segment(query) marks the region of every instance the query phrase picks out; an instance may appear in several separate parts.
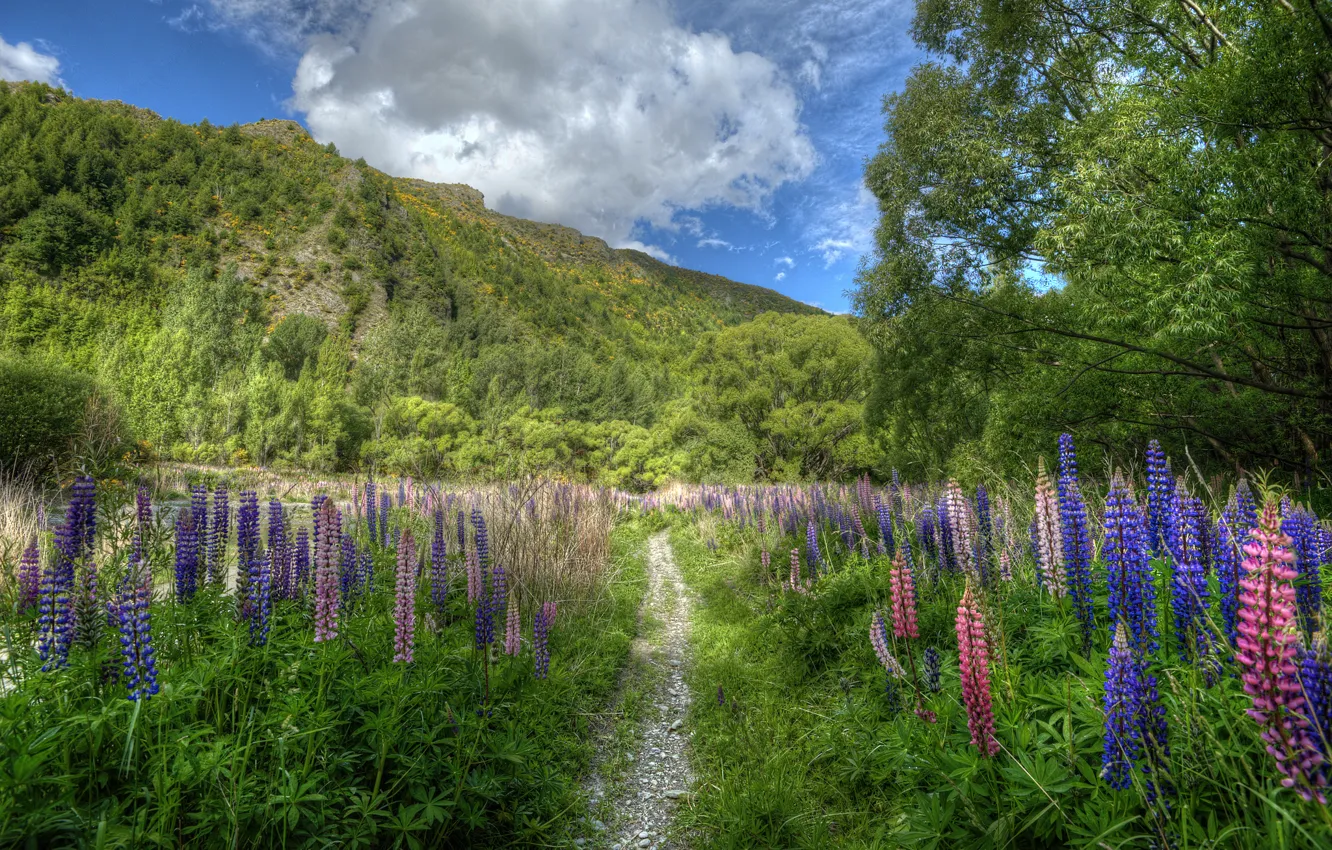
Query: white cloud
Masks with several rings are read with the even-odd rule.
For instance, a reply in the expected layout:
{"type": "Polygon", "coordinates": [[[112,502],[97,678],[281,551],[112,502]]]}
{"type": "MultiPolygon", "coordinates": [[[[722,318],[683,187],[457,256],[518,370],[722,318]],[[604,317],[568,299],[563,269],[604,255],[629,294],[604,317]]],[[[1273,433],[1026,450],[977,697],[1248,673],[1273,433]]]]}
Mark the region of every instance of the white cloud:
{"type": "Polygon", "coordinates": [[[196,4],[192,4],[184,8],[177,16],[165,18],[167,25],[186,33],[198,32],[208,26],[207,16],[203,8],[196,4]]]}
{"type": "Polygon", "coordinates": [[[817,217],[806,229],[806,235],[813,244],[813,252],[821,255],[827,268],[846,256],[864,254],[873,248],[873,232],[878,220],[878,200],[862,183],[855,187],[854,196],[819,205],[817,217]]]}
{"type": "Polygon", "coordinates": [[[732,243],[722,239],[714,237],[708,237],[698,241],[697,247],[724,248],[729,250],[733,248],[732,243]]]}
{"type": "Polygon", "coordinates": [[[0,36],[0,80],[27,80],[63,87],[64,83],[59,77],[60,63],[57,57],[41,52],[26,41],[11,45],[0,36]]]}
{"type": "Polygon", "coordinates": [[[779,282],[785,279],[787,273],[783,271],[778,273],[775,277],[775,280],[779,282]]]}
{"type": "Polygon", "coordinates": [[[817,154],[799,118],[800,102],[786,76],[767,57],[734,49],[727,35],[694,32],[678,25],[664,0],[208,0],[216,20],[274,51],[299,39],[301,54],[290,103],[316,136],[391,173],[473,185],[486,195],[488,205],[512,215],[563,223],[625,247],[641,235],[642,226],[702,235],[683,211],[729,206],[765,214],[773,192],[784,183],[805,179],[816,167],[817,154]]]}
{"type": "Polygon", "coordinates": [[[778,265],[784,265],[788,268],[794,268],[795,264],[794,259],[789,256],[783,256],[775,259],[774,263],[778,265]]]}
{"type": "Polygon", "coordinates": [[[640,251],[667,264],[678,266],[679,263],[677,259],[658,246],[645,244],[636,240],[630,240],[617,247],[640,251]]]}

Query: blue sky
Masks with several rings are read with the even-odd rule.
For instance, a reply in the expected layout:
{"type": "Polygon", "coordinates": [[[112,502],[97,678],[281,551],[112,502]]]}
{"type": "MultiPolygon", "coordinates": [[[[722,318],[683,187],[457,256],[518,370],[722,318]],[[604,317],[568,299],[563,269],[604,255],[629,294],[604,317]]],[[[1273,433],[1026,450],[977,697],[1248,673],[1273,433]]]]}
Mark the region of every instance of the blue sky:
{"type": "Polygon", "coordinates": [[[773,288],[829,310],[844,311],[860,255],[869,248],[875,214],[873,200],[861,185],[861,165],[882,140],[880,103],[922,58],[909,40],[910,4],[896,0],[231,0],[122,0],[113,3],[48,0],[6,5],[0,12],[0,77],[47,78],[82,97],[123,100],[187,122],[244,123],[264,117],[295,117],[317,137],[390,173],[478,186],[489,206],[511,214],[567,224],[621,246],[638,247],[687,267],[773,288]]]}

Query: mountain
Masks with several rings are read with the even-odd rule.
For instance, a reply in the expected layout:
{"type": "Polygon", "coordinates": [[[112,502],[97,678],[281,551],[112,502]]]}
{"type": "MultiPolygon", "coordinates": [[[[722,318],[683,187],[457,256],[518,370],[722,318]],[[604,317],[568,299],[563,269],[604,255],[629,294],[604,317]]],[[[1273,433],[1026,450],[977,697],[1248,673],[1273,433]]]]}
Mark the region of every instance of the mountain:
{"type": "MultiPolygon", "coordinates": [[[[521,220],[487,209],[481,193],[467,186],[392,177],[316,142],[295,121],[265,120],[242,126],[185,125],[128,104],[80,99],[42,84],[10,84],[0,89],[0,354],[52,361],[97,379],[131,433],[172,456],[342,466],[365,462],[411,469],[418,461],[383,456],[394,435],[426,439],[437,461],[477,434],[488,434],[492,449],[467,467],[487,462],[505,422],[540,443],[525,423],[610,423],[649,430],[678,413],[696,381],[689,361],[701,339],[768,313],[827,319],[822,311],[763,288],[664,264],[638,251],[619,250],[567,227],[521,220]],[[407,398],[433,407],[408,411],[407,398]]],[[[560,463],[582,450],[561,443],[538,457],[560,463]]]]}

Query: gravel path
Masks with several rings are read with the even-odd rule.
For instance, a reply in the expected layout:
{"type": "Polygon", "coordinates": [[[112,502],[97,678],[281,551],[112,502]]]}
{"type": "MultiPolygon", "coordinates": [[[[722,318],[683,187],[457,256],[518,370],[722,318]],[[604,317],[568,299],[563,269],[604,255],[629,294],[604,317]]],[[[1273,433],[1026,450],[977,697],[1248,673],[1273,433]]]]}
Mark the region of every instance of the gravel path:
{"type": "Polygon", "coordinates": [[[613,729],[602,731],[588,792],[593,809],[606,813],[610,825],[593,820],[590,839],[578,839],[578,846],[630,850],[637,847],[658,850],[682,850],[679,841],[666,838],[676,807],[688,801],[693,775],[689,765],[686,717],[691,699],[683,678],[683,666],[687,660],[690,601],[670,546],[668,533],[663,530],[649,540],[648,592],[639,613],[639,632],[633,647],[627,676],[640,675],[648,710],[626,759],[624,774],[608,784],[603,774],[612,757],[613,729]]]}

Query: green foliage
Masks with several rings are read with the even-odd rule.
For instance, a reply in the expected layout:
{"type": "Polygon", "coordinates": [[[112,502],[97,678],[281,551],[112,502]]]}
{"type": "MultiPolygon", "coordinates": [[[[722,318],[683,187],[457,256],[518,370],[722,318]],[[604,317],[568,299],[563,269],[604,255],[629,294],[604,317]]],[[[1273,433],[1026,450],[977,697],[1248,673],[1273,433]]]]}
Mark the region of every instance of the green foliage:
{"type": "Polygon", "coordinates": [[[296,380],[304,368],[315,362],[319,348],[327,336],[327,326],[313,317],[299,314],[285,317],[277,324],[266,340],[264,349],[267,356],[280,364],[286,380],[296,380]]]}
{"type": "Polygon", "coordinates": [[[1206,8],[1147,2],[994,4],[920,0],[914,25],[915,40],[935,56],[914,70],[902,91],[885,99],[886,141],[865,172],[882,210],[875,255],[860,276],[857,304],[880,355],[871,419],[884,427],[883,445],[891,463],[933,473],[981,465],[1012,470],[1026,440],[1049,444],[1060,430],[1073,430],[1121,457],[1152,435],[1214,463],[1316,468],[1332,441],[1328,291],[1332,290],[1332,196],[1324,172],[1332,34],[1324,12],[1282,4],[1215,3],[1206,8]]]}
{"type": "Polygon", "coordinates": [[[29,471],[26,467],[32,465],[44,470],[69,459],[75,454],[77,441],[82,431],[94,391],[93,382],[88,377],[60,366],[0,357],[0,423],[0,471],[29,471]]]}

